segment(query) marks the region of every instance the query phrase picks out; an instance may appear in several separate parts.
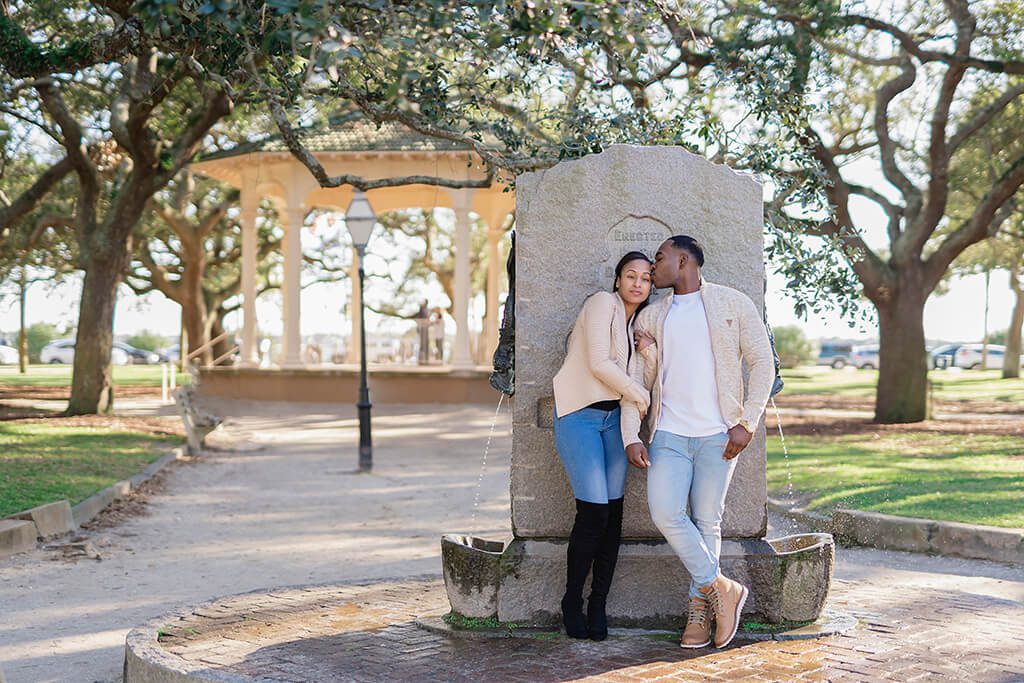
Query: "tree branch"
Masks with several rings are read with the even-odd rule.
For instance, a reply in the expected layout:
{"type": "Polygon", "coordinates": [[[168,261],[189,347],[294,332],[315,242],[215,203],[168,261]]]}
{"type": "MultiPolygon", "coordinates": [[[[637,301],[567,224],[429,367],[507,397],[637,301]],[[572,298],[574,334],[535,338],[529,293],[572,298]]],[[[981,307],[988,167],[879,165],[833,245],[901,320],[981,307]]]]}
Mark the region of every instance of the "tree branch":
{"type": "Polygon", "coordinates": [[[35,182],[12,202],[9,206],[0,206],[0,231],[7,227],[12,225],[34,210],[42,200],[72,169],[72,164],[66,156],[38,177],[35,182]]]}
{"type": "Polygon", "coordinates": [[[916,79],[916,70],[908,57],[904,56],[901,61],[900,74],[884,84],[876,93],[876,103],[874,121],[874,128],[879,146],[883,173],[888,181],[900,190],[906,200],[908,214],[915,215],[920,207],[920,192],[898,167],[895,156],[897,148],[889,133],[888,116],[888,107],[895,97],[911,87],[916,79]]]}
{"type": "Polygon", "coordinates": [[[829,185],[825,187],[827,197],[834,208],[835,219],[820,223],[815,231],[817,235],[834,238],[842,244],[846,256],[868,292],[872,294],[884,284],[888,274],[888,268],[867,245],[856,231],[849,210],[850,185],[843,178],[834,158],[824,144],[819,134],[811,126],[807,126],[805,132],[813,147],[814,156],[822,165],[830,181],[829,185]]]}
{"type": "Polygon", "coordinates": [[[948,146],[951,154],[961,146],[973,135],[993,120],[1010,104],[1024,93],[1024,82],[1008,89],[998,98],[979,112],[975,117],[963,124],[950,138],[948,146]]]}
{"type": "Polygon", "coordinates": [[[992,187],[981,202],[976,207],[970,218],[946,237],[936,250],[925,262],[925,270],[926,282],[933,287],[939,282],[954,259],[967,247],[997,232],[1003,221],[1012,213],[1014,204],[1011,200],[1024,183],[1024,155],[1020,155],[992,187]]]}
{"type": "Polygon", "coordinates": [[[165,166],[165,170],[158,180],[158,186],[162,186],[168,183],[197,153],[200,143],[214,125],[222,118],[230,114],[233,108],[233,103],[226,92],[219,89],[212,97],[207,97],[207,106],[198,114],[194,116],[186,130],[180,135],[177,143],[170,153],[170,160],[165,166]]]}
{"type": "Polygon", "coordinates": [[[96,214],[101,189],[99,173],[86,148],[82,129],[78,121],[71,115],[61,94],[50,77],[36,81],[35,87],[41,98],[44,108],[57,124],[61,132],[63,145],[67,153],[67,158],[74,169],[79,180],[80,192],[76,206],[76,217],[85,237],[89,237],[95,228],[96,214]]]}
{"type": "MultiPolygon", "coordinates": [[[[925,244],[931,236],[945,212],[949,194],[949,165],[951,156],[947,144],[947,130],[950,108],[957,89],[967,71],[967,66],[962,63],[950,65],[943,77],[939,90],[930,125],[930,135],[928,155],[929,171],[927,198],[922,211],[906,228],[903,242],[894,246],[893,257],[898,258],[919,258],[925,244]]],[[[969,54],[976,23],[962,0],[946,0],[946,5],[957,27],[955,54],[961,56],[969,54]]]]}
{"type": "Polygon", "coordinates": [[[55,73],[74,73],[97,64],[112,62],[139,49],[143,41],[143,26],[139,18],[131,17],[119,24],[115,29],[98,33],[86,39],[77,39],[62,47],[47,49],[30,40],[10,16],[4,6],[0,11],[0,65],[11,75],[18,78],[39,78],[55,73]]]}
{"type": "Polygon", "coordinates": [[[1024,61],[1016,60],[1005,60],[983,59],[960,54],[954,54],[924,49],[910,34],[894,25],[878,19],[861,15],[851,14],[839,18],[840,23],[850,26],[857,25],[891,35],[899,44],[904,51],[922,62],[941,62],[951,65],[961,65],[966,67],[995,73],[1024,74],[1024,61]]]}
{"type": "Polygon", "coordinates": [[[137,250],[139,259],[150,273],[149,279],[153,286],[170,299],[180,303],[181,299],[180,291],[181,287],[180,282],[174,282],[168,279],[166,268],[156,263],[150,248],[149,240],[141,240],[137,250]]]}

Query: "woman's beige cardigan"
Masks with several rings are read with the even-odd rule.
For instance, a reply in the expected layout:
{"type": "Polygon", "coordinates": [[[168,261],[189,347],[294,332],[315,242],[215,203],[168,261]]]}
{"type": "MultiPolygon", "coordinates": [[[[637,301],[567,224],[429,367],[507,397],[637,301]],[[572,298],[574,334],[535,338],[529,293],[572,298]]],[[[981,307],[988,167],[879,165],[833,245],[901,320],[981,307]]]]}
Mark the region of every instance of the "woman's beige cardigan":
{"type": "Polygon", "coordinates": [[[597,292],[587,299],[576,321],[569,338],[567,354],[561,368],[553,379],[556,414],[560,418],[598,401],[613,400],[630,401],[637,404],[641,413],[645,412],[650,403],[650,394],[641,384],[631,379],[627,372],[629,347],[632,343],[632,327],[628,331],[624,305],[620,296],[612,292],[597,292]]]}

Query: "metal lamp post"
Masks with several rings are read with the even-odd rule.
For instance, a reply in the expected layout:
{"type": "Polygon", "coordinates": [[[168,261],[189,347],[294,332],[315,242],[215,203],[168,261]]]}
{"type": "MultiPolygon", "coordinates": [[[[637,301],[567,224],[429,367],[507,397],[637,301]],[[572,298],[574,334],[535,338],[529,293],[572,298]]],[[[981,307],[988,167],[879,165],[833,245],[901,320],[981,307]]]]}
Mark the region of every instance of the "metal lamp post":
{"type": "Polygon", "coordinates": [[[364,286],[364,259],[366,247],[376,222],[376,216],[363,191],[356,190],[346,212],[346,225],[359,258],[358,274],[360,299],[360,381],[359,398],[357,403],[360,435],[359,448],[359,472],[369,472],[372,467],[371,404],[369,394],[367,375],[366,337],[363,290],[364,286]]]}

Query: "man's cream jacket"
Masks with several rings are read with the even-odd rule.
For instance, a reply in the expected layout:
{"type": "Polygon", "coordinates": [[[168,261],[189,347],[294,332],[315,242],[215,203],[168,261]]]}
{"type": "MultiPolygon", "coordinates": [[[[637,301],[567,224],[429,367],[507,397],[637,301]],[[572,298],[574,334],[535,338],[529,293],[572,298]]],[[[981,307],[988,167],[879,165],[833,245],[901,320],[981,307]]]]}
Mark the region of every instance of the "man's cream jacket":
{"type": "MultiPolygon", "coordinates": [[[[755,429],[764,411],[774,379],[774,361],[766,328],[761,317],[751,299],[738,290],[704,281],[700,289],[709,327],[720,411],[728,427],[732,428],[742,420],[755,429]],[[745,361],[749,372],[748,386],[745,396],[742,365],[745,361]]],[[[633,355],[628,367],[631,377],[651,391],[650,407],[643,421],[637,405],[622,401],[621,426],[624,445],[640,442],[649,443],[657,427],[661,409],[664,324],[672,303],[672,295],[667,295],[652,303],[639,313],[634,324],[637,331],[646,331],[653,335],[656,343],[633,355]]],[[[687,375],[681,374],[665,379],[672,382],[686,383],[687,375]]]]}

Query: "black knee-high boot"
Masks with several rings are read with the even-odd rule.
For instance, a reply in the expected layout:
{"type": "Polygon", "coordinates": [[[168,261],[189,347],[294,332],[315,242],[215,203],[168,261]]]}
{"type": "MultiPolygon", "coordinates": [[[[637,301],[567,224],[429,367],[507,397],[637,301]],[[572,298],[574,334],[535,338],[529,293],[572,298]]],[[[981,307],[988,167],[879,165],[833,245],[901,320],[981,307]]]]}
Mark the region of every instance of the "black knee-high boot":
{"type": "Polygon", "coordinates": [[[577,499],[575,520],[569,539],[567,554],[567,568],[566,591],[561,602],[563,621],[567,635],[576,638],[589,638],[586,618],[582,610],[584,583],[594,561],[595,555],[604,537],[609,515],[609,505],[593,503],[577,499]]]}
{"type": "Polygon", "coordinates": [[[609,513],[607,527],[593,559],[591,591],[588,602],[587,612],[589,637],[594,640],[604,640],[607,636],[606,602],[614,573],[620,545],[623,514],[623,498],[610,500],[608,506],[609,513]]]}

